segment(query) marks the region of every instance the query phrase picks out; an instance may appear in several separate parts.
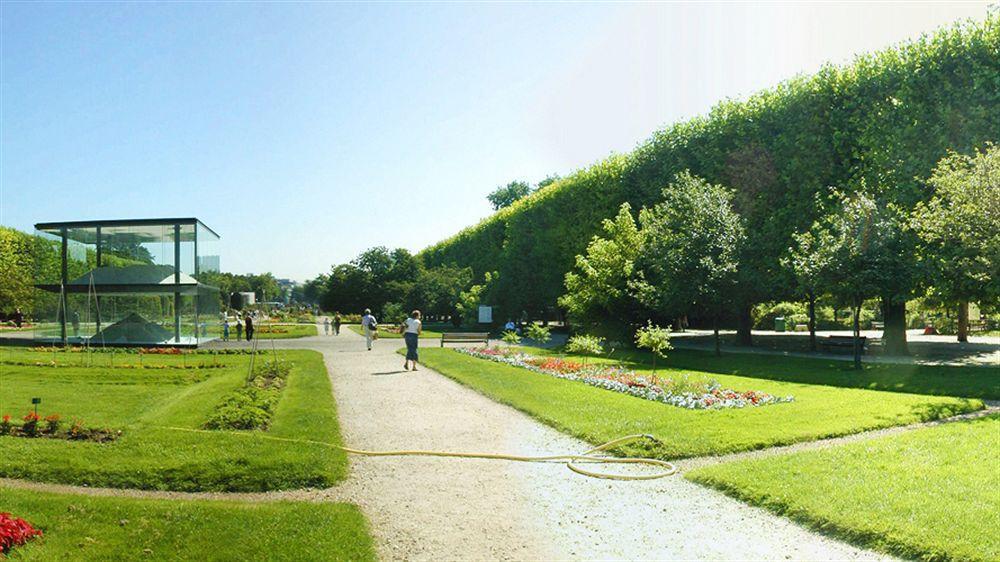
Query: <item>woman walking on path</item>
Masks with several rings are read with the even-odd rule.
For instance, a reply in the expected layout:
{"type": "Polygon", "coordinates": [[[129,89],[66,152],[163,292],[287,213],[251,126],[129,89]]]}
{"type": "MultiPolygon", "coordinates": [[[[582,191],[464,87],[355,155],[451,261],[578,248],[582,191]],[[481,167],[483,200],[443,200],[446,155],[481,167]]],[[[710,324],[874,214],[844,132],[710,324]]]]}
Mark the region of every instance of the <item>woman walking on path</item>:
{"type": "Polygon", "coordinates": [[[323,322],[324,328],[324,335],[329,335],[330,333],[330,328],[331,324],[330,319],[329,317],[325,317],[323,322]]]}
{"type": "Polygon", "coordinates": [[[334,335],[339,335],[340,331],[341,323],[342,323],[340,314],[336,313],[334,317],[334,335]]]}
{"type": "Polygon", "coordinates": [[[246,341],[250,342],[253,337],[254,328],[252,316],[248,313],[245,317],[245,325],[246,341]]]}
{"type": "Polygon", "coordinates": [[[408,370],[417,371],[419,334],[422,330],[421,314],[419,310],[414,310],[409,317],[404,322],[404,338],[407,350],[404,365],[404,370],[408,370]],[[412,361],[412,369],[409,367],[412,361]]]}
{"type": "Polygon", "coordinates": [[[375,318],[371,313],[370,309],[365,309],[364,314],[361,320],[361,323],[366,341],[367,348],[370,352],[372,349],[372,342],[377,336],[377,322],[375,318]]]}

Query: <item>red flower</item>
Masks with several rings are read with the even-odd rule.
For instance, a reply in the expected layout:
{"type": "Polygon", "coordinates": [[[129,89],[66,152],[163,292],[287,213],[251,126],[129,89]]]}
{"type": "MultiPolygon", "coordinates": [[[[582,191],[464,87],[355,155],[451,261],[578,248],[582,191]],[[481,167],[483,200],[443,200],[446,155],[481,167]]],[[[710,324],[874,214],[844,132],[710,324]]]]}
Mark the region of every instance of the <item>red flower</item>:
{"type": "Polygon", "coordinates": [[[33,538],[42,535],[41,531],[34,528],[24,520],[20,518],[14,518],[8,513],[0,513],[0,554],[7,554],[13,548],[24,544],[33,538]]]}

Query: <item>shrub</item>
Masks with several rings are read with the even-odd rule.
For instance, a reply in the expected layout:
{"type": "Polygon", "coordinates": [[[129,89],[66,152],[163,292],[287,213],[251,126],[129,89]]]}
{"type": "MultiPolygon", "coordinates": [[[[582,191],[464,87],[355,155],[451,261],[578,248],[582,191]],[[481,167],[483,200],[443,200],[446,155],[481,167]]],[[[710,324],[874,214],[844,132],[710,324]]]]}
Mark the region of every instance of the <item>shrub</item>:
{"type": "Polygon", "coordinates": [[[255,365],[252,376],[245,386],[234,391],[226,396],[203,426],[208,429],[221,430],[266,430],[268,427],[292,367],[290,362],[278,360],[272,360],[255,365]]]}
{"type": "Polygon", "coordinates": [[[509,330],[502,333],[501,340],[511,345],[517,345],[521,343],[521,338],[514,330],[509,330]]]}
{"type": "Polygon", "coordinates": [[[525,330],[525,335],[532,340],[541,345],[545,344],[551,340],[551,331],[549,327],[531,323],[525,330]]]}
{"type": "Polygon", "coordinates": [[[0,435],[7,435],[11,434],[13,426],[10,421],[11,418],[9,414],[4,414],[0,422],[0,435]]]}

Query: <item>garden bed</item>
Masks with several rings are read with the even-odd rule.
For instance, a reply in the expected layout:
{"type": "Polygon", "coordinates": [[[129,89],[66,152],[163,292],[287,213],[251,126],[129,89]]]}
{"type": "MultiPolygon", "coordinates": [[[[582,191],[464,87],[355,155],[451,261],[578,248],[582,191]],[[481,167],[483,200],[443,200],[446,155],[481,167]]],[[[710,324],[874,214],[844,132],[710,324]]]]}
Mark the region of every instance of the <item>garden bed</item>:
{"type": "MultiPolygon", "coordinates": [[[[436,348],[421,349],[421,363],[498,401],[512,406],[554,427],[591,443],[600,444],[625,435],[647,433],[656,436],[661,442],[624,445],[617,453],[666,459],[721,454],[789,444],[936,419],[983,408],[980,400],[845,388],[816,384],[804,384],[705,372],[691,368],[677,369],[672,354],[657,374],[668,377],[694,376],[715,379],[723,386],[737,391],[756,390],[776,396],[794,396],[794,401],[771,407],[711,409],[669,408],[655,402],[551,376],[543,376],[520,367],[475,358],[455,350],[436,348]]],[[[633,363],[628,366],[640,374],[652,374],[644,365],[633,363]]],[[[785,358],[771,357],[769,361],[777,369],[782,369],[785,358]]],[[[532,353],[545,357],[547,351],[534,349],[532,353]]],[[[800,369],[809,364],[794,362],[800,369]]],[[[570,356],[572,360],[583,361],[582,357],[570,356]]]]}
{"type": "MultiPolygon", "coordinates": [[[[4,366],[0,371],[0,412],[31,408],[32,397],[40,397],[45,412],[59,412],[65,420],[85,420],[90,426],[120,428],[123,435],[108,443],[64,439],[0,437],[0,477],[93,486],[188,491],[259,491],[332,486],[346,475],[346,455],[327,445],[291,441],[279,442],[251,432],[237,435],[227,431],[202,431],[226,396],[246,385],[250,357],[243,354],[213,356],[225,366],[212,369],[112,369],[96,366],[38,367],[4,366]]],[[[278,400],[271,409],[267,425],[267,434],[292,440],[303,439],[336,445],[341,442],[329,379],[321,355],[313,351],[282,351],[276,357],[293,364],[278,400]]],[[[186,354],[143,357],[146,364],[176,365],[193,358],[186,354]]],[[[4,358],[14,361],[29,360],[35,353],[7,348],[2,351],[4,358]]],[[[116,358],[136,362],[139,356],[130,354],[116,358]]],[[[256,359],[261,363],[272,358],[270,353],[256,359]]]]}
{"type": "Polygon", "coordinates": [[[640,373],[620,365],[590,364],[578,359],[534,356],[509,347],[481,347],[477,348],[458,348],[458,352],[474,357],[523,368],[537,373],[573,381],[577,381],[593,386],[679,407],[693,409],[717,409],[753,407],[794,401],[792,396],[779,397],[757,390],[739,391],[723,388],[716,380],[687,374],[669,377],[658,376],[654,373],[640,373]]]}

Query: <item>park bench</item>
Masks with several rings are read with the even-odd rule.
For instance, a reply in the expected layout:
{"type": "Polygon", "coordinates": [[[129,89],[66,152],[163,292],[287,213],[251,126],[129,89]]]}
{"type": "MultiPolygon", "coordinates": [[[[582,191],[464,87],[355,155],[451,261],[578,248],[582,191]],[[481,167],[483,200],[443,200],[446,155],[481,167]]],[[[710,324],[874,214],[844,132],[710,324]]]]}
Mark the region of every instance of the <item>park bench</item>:
{"type": "MultiPolygon", "coordinates": [[[[839,336],[833,335],[827,337],[820,341],[820,346],[827,350],[841,350],[845,349],[853,352],[854,340],[853,336],[839,336]]],[[[862,355],[865,351],[868,339],[864,336],[859,338],[862,355]]]]}
{"type": "Polygon", "coordinates": [[[876,330],[884,330],[884,322],[875,321],[871,321],[871,329],[876,330]]]}
{"type": "Polygon", "coordinates": [[[968,332],[977,332],[986,331],[987,326],[985,320],[970,320],[968,326],[968,332]]]}
{"type": "Polygon", "coordinates": [[[449,333],[442,333],[440,346],[443,347],[445,343],[480,343],[488,344],[489,338],[489,332],[455,332],[449,333]]]}

